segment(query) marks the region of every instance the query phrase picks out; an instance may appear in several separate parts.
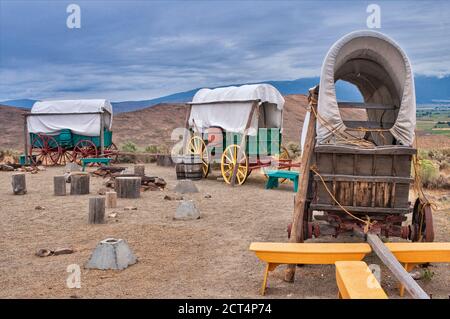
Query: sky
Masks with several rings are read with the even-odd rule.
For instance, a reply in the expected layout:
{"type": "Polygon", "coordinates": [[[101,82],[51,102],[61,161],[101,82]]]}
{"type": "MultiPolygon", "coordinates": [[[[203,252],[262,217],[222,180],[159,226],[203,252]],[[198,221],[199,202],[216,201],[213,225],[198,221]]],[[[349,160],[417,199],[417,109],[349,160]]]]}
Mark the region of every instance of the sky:
{"type": "Polygon", "coordinates": [[[29,98],[34,99],[105,98],[112,101],[143,100],[200,87],[211,87],[236,83],[259,82],[270,80],[292,80],[305,77],[319,76],[323,59],[334,42],[349,32],[368,28],[366,21],[369,15],[366,11],[368,5],[374,3],[381,7],[381,28],[377,30],[390,36],[402,46],[411,60],[415,74],[440,77],[450,75],[450,1],[319,1],[121,1],[79,1],[22,1],[0,0],[0,100],[29,98]],[[70,3],[80,6],[80,28],[68,28],[66,22],[70,14],[65,11],[70,3]]]}

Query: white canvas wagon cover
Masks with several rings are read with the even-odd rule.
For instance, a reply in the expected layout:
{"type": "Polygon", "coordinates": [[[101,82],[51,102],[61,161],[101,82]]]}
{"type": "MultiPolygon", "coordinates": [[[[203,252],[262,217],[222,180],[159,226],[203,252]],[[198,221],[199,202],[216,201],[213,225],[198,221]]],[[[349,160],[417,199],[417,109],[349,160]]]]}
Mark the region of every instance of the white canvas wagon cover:
{"type": "MultiPolygon", "coordinates": [[[[282,127],[282,112],[285,102],[283,97],[278,90],[271,85],[267,84],[254,84],[250,85],[234,86],[212,89],[200,89],[193,97],[189,122],[190,127],[197,127],[201,132],[210,127],[219,127],[228,132],[243,133],[254,101],[258,100],[264,104],[266,127],[282,127]]],[[[247,135],[256,136],[258,128],[258,119],[254,113],[247,135]]]]}
{"type": "MultiPolygon", "coordinates": [[[[335,82],[340,79],[352,83],[357,86],[364,98],[365,103],[381,104],[395,106],[395,110],[387,110],[371,109],[367,110],[368,121],[379,123],[384,127],[388,128],[393,124],[389,131],[392,135],[389,142],[383,141],[375,144],[388,144],[392,142],[394,137],[401,144],[408,146],[413,144],[416,119],[416,105],[413,73],[409,59],[399,45],[387,36],[375,31],[357,31],[349,34],[340,39],[330,48],[322,65],[318,103],[318,114],[328,124],[326,125],[317,120],[317,143],[333,143],[333,131],[344,131],[346,127],[340,114],[336,97],[335,82]]],[[[377,134],[372,133],[372,137],[376,140],[377,134]]]]}
{"type": "Polygon", "coordinates": [[[112,106],[109,101],[102,99],[88,99],[86,100],[66,100],[44,101],[36,102],[31,109],[31,114],[27,119],[28,132],[33,133],[41,133],[50,135],[54,134],[58,134],[61,129],[69,129],[75,134],[90,136],[100,136],[101,116],[103,116],[104,122],[104,126],[110,130],[112,126],[112,114],[113,116],[112,106]]]}

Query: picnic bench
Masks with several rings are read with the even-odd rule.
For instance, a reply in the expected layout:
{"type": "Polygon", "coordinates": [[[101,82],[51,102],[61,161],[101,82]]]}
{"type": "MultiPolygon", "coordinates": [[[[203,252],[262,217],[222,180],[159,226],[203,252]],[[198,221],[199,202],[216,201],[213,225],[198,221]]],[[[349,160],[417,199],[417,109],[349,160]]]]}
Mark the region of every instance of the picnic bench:
{"type": "Polygon", "coordinates": [[[85,171],[85,168],[87,164],[95,163],[109,165],[112,159],[110,158],[83,158],[81,159],[82,167],[82,171],[85,171]]]}
{"type": "Polygon", "coordinates": [[[371,271],[365,262],[361,261],[335,261],[336,271],[336,281],[338,288],[338,299],[387,299],[388,297],[371,271]]]}
{"type": "Polygon", "coordinates": [[[281,178],[286,179],[290,179],[294,184],[294,192],[297,192],[298,188],[299,173],[298,171],[278,170],[270,170],[265,173],[268,177],[268,178],[265,189],[271,189],[279,187],[279,183],[278,179],[281,178]]]}
{"type": "Polygon", "coordinates": [[[251,244],[249,249],[254,252],[258,258],[267,263],[264,273],[263,281],[261,289],[261,295],[264,295],[267,284],[268,273],[273,270],[278,266],[282,264],[333,264],[337,261],[359,261],[363,259],[365,255],[371,252],[370,244],[362,243],[285,243],[255,242],[251,244]]]}
{"type": "MultiPolygon", "coordinates": [[[[437,263],[450,263],[450,242],[425,242],[423,243],[398,242],[394,243],[387,243],[385,244],[394,255],[399,262],[403,264],[404,268],[408,272],[412,271],[416,265],[432,262],[437,263]]],[[[404,286],[400,283],[399,292],[400,296],[404,296],[404,286]]]]}

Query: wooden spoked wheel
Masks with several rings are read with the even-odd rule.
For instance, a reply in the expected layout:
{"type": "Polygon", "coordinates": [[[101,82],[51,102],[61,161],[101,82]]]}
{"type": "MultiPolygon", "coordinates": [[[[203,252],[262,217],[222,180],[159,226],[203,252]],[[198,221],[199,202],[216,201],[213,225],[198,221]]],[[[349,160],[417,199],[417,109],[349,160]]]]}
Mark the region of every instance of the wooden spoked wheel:
{"type": "Polygon", "coordinates": [[[208,150],[206,145],[202,138],[198,136],[193,136],[190,140],[187,149],[187,153],[200,156],[202,163],[202,174],[205,179],[208,176],[210,168],[208,150]]]}
{"type": "Polygon", "coordinates": [[[236,184],[241,185],[245,182],[249,174],[249,168],[248,159],[245,153],[246,152],[242,152],[241,158],[239,162],[237,161],[238,153],[240,149],[240,146],[233,144],[228,146],[225,150],[222,155],[221,162],[221,169],[224,180],[227,184],[231,184],[233,172],[236,165],[238,165],[235,182],[236,184]]]}
{"type": "Polygon", "coordinates": [[[93,158],[98,156],[98,152],[97,148],[93,142],[89,140],[80,140],[75,146],[72,153],[73,155],[73,161],[77,163],[77,164],[81,164],[81,159],[84,158],[93,158]]]}
{"type": "Polygon", "coordinates": [[[58,162],[59,165],[65,165],[68,163],[73,162],[73,156],[72,151],[68,149],[62,148],[61,151],[61,155],[58,162]]]}
{"type": "Polygon", "coordinates": [[[117,163],[118,161],[118,150],[117,146],[113,143],[112,144],[105,148],[104,151],[104,156],[112,159],[111,163],[117,163]]]}
{"type": "Polygon", "coordinates": [[[430,204],[422,204],[418,197],[414,205],[412,218],[411,233],[412,231],[411,240],[414,242],[420,241],[425,242],[434,242],[434,231],[432,214],[432,210],[430,204]]]}
{"type": "MultiPolygon", "coordinates": [[[[273,160],[277,162],[277,164],[279,164],[279,160],[290,160],[291,158],[287,149],[285,146],[281,146],[280,149],[281,153],[273,157],[273,160]]],[[[262,168],[263,173],[265,178],[268,179],[268,177],[266,173],[267,170],[270,170],[279,169],[291,171],[291,167],[289,166],[281,168],[280,168],[276,166],[272,166],[268,167],[262,168]]],[[[283,178],[285,179],[280,179],[279,182],[283,183],[287,181],[288,179],[283,178]]]]}
{"type": "Polygon", "coordinates": [[[46,166],[51,166],[57,164],[61,154],[61,149],[57,141],[51,136],[38,134],[31,143],[30,148],[30,152],[31,160],[34,165],[40,164],[46,166]]]}

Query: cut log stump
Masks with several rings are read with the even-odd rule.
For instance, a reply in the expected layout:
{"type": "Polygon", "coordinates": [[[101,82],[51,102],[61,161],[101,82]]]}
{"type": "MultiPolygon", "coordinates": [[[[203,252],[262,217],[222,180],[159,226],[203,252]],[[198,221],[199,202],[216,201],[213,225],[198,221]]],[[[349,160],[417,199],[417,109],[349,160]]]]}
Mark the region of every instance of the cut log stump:
{"type": "Polygon", "coordinates": [[[54,195],[59,196],[65,196],[66,194],[66,179],[64,175],[60,175],[62,176],[54,176],[54,195]]]}
{"type": "Polygon", "coordinates": [[[88,220],[89,224],[99,224],[104,223],[105,207],[105,198],[101,197],[96,197],[92,198],[89,198],[89,211],[88,220]]]}
{"type": "Polygon", "coordinates": [[[14,195],[23,195],[27,193],[26,184],[26,180],[25,173],[17,173],[12,175],[12,186],[14,195]]]}
{"type": "Polygon", "coordinates": [[[109,208],[116,208],[117,206],[117,193],[114,191],[110,191],[106,192],[106,207],[109,208]]]}
{"type": "Polygon", "coordinates": [[[73,195],[78,195],[89,194],[89,190],[90,178],[89,174],[72,174],[71,177],[71,181],[70,194],[73,195]]]}
{"type": "Polygon", "coordinates": [[[141,164],[139,164],[134,166],[134,175],[139,176],[145,176],[145,166],[141,164]]]}
{"type": "Polygon", "coordinates": [[[115,190],[117,193],[117,197],[120,198],[140,198],[141,177],[118,177],[116,178],[115,179],[115,190]]]}

